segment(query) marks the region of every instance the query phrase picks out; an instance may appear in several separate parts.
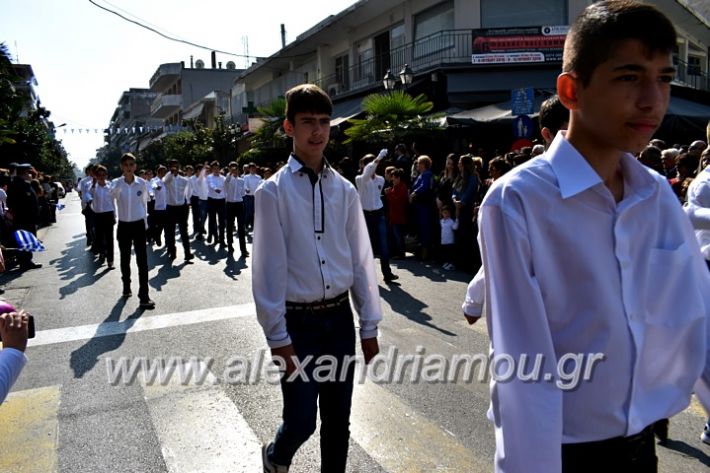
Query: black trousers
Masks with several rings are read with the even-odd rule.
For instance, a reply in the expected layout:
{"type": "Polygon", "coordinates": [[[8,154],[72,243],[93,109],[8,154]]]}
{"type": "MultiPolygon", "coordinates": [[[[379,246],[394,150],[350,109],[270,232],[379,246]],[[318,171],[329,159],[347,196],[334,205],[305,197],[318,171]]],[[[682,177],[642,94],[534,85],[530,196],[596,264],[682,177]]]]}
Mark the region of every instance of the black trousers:
{"type": "Polygon", "coordinates": [[[354,364],[344,361],[355,356],[355,333],[353,317],[347,298],[340,306],[316,312],[308,310],[287,310],[285,315],[288,332],[298,359],[302,362],[311,355],[313,361],[304,367],[307,380],[298,377],[292,381],[282,378],[281,385],[284,404],[283,411],[283,422],[276,434],[273,444],[268,452],[271,461],[279,465],[290,465],[293,457],[298,449],[315,432],[317,414],[320,410],[321,472],[334,473],[345,473],[349,442],[349,425],[354,377],[354,364]],[[320,356],[328,356],[336,361],[337,373],[332,379],[320,380],[313,373],[320,356]]]}
{"type": "Polygon", "coordinates": [[[653,424],[637,434],[629,437],[619,437],[601,441],[562,445],[562,473],[657,473],[657,458],[655,452],[655,442],[653,430],[653,424]]]}
{"type": "Polygon", "coordinates": [[[179,206],[167,205],[167,216],[165,230],[165,238],[168,254],[173,256],[176,255],[175,232],[175,225],[177,224],[180,234],[180,236],[184,250],[186,256],[190,254],[190,248],[188,230],[188,218],[189,208],[187,204],[179,206]]]}
{"type": "Polygon", "coordinates": [[[237,229],[241,254],[246,252],[245,211],[243,202],[226,202],[226,221],[227,243],[231,248],[233,241],[234,227],[235,217],[237,222],[237,229]]]}
{"type": "Polygon", "coordinates": [[[117,239],[119,244],[121,273],[123,283],[124,291],[130,290],[131,282],[131,271],[130,267],[131,247],[135,251],[139,277],[139,297],[141,301],[148,300],[148,272],[147,253],[146,232],[145,223],[143,219],[133,222],[127,222],[119,221],[117,231],[117,239]]]}
{"type": "Polygon", "coordinates": [[[198,196],[194,195],[190,199],[190,207],[192,215],[192,225],[194,234],[200,233],[204,233],[204,222],[202,221],[202,217],[199,202],[200,200],[198,196]]]}
{"type": "Polygon", "coordinates": [[[113,230],[115,223],[114,211],[108,212],[94,213],[95,239],[95,246],[101,256],[106,258],[106,260],[111,264],[114,260],[114,243],[113,230]]]}
{"type": "Polygon", "coordinates": [[[85,220],[86,236],[87,242],[87,246],[93,245],[94,241],[95,231],[94,213],[89,203],[88,202],[86,206],[82,211],[83,216],[84,214],[85,220]]]}
{"type": "Polygon", "coordinates": [[[215,238],[219,237],[220,242],[224,241],[225,227],[225,199],[220,199],[208,198],[208,238],[215,238]],[[217,231],[219,232],[217,236],[217,231]]]}

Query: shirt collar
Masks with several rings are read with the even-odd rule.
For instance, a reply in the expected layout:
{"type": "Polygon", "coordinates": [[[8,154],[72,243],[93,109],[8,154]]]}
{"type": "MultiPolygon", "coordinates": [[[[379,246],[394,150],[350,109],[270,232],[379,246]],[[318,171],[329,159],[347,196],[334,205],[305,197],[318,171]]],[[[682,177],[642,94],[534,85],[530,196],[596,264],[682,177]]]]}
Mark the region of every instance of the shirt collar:
{"type": "MultiPolygon", "coordinates": [[[[306,169],[311,169],[306,167],[302,160],[293,153],[291,153],[287,161],[287,166],[292,173],[301,172],[306,172],[306,169]]],[[[326,173],[324,172],[332,167],[327,159],[327,158],[323,157],[324,163],[323,168],[321,174],[326,173]]]]}
{"type": "MultiPolygon", "coordinates": [[[[566,138],[566,132],[559,132],[545,154],[540,157],[548,161],[557,179],[560,190],[561,196],[564,199],[574,196],[603,182],[601,178],[586,160],[566,138]]],[[[657,183],[645,166],[637,161],[630,153],[623,153],[621,160],[621,165],[625,183],[625,188],[632,193],[637,193],[641,198],[650,194],[657,183]]]]}

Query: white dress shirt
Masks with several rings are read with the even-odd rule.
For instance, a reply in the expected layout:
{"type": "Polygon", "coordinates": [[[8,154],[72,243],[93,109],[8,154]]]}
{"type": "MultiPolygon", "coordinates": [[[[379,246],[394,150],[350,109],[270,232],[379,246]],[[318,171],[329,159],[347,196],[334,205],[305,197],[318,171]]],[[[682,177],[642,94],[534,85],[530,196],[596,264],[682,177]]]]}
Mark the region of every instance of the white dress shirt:
{"type": "Polygon", "coordinates": [[[93,195],[93,199],[90,203],[92,210],[96,213],[114,212],[114,200],[110,181],[106,181],[104,186],[101,186],[98,182],[90,188],[90,191],[93,195]]]}
{"type": "Polygon", "coordinates": [[[450,218],[445,219],[440,219],[441,235],[441,245],[453,245],[455,242],[455,230],[457,230],[459,226],[459,222],[458,219],[454,220],[450,218]]]}
{"type": "Polygon", "coordinates": [[[164,176],[163,180],[167,194],[167,205],[172,206],[180,206],[189,202],[189,182],[188,178],[179,175],[174,177],[170,171],[164,176]]]}
{"type": "Polygon", "coordinates": [[[7,396],[12,386],[19,376],[23,368],[27,362],[27,356],[22,352],[13,348],[6,348],[1,350],[0,351],[0,404],[2,404],[7,396]]]}
{"type": "Polygon", "coordinates": [[[163,181],[160,177],[154,177],[151,181],[151,187],[153,195],[155,202],[155,210],[159,211],[166,210],[167,206],[167,193],[165,185],[163,181]]]}
{"type": "Polygon", "coordinates": [[[225,197],[227,202],[242,202],[245,194],[245,183],[243,178],[239,177],[233,177],[230,173],[225,180],[225,197]]]}
{"type": "Polygon", "coordinates": [[[246,195],[255,195],[256,190],[263,180],[263,178],[257,174],[253,174],[249,173],[244,175],[243,178],[245,182],[245,189],[246,195]]]}
{"type": "Polygon", "coordinates": [[[687,193],[687,201],[684,209],[691,220],[692,224],[695,229],[695,235],[705,259],[710,261],[710,166],[704,169],[692,182],[689,187],[687,193]]]}
{"type": "Polygon", "coordinates": [[[122,176],[112,181],[112,192],[116,202],[116,207],[119,221],[128,222],[134,222],[140,220],[145,220],[147,216],[147,206],[149,195],[148,183],[144,180],[136,176],[133,182],[129,184],[125,182],[125,177],[122,176]]]}
{"type": "Polygon", "coordinates": [[[193,190],[193,195],[197,195],[200,200],[207,200],[208,196],[208,191],[206,179],[206,168],[203,167],[199,174],[195,175],[190,178],[192,182],[193,190]]]}
{"type": "Polygon", "coordinates": [[[557,380],[557,361],[565,354],[603,353],[606,359],[596,364],[590,381],[580,381],[576,389],[560,390],[554,382],[525,382],[516,378],[504,383],[491,382],[492,404],[488,414],[496,429],[496,472],[559,472],[561,468],[561,444],[593,441],[636,434],[654,421],[672,416],[687,407],[693,388],[704,406],[710,407],[708,348],[708,311],[710,307],[710,277],[689,222],[664,178],[642,165],[629,153],[620,158],[624,184],[624,199],[618,204],[597,173],[560,133],[545,154],[511,171],[493,185],[483,202],[479,215],[479,239],[485,271],[485,309],[494,357],[507,354],[518,360],[521,354],[544,356],[543,373],[552,373],[557,380]]]}
{"type": "Polygon", "coordinates": [[[462,309],[465,315],[475,317],[479,317],[482,315],[485,298],[485,276],[484,267],[481,266],[478,272],[470,282],[467,288],[465,299],[462,305],[462,309]]]}
{"type": "Polygon", "coordinates": [[[220,174],[216,176],[210,173],[207,177],[208,198],[217,199],[225,199],[224,189],[225,177],[220,174]]]}
{"type": "Polygon", "coordinates": [[[383,208],[381,193],[385,183],[385,178],[376,174],[376,169],[381,159],[375,159],[364,167],[362,174],[356,176],[355,179],[357,188],[361,201],[364,210],[369,211],[374,211],[383,208]]]}
{"type": "Polygon", "coordinates": [[[269,346],[273,348],[284,346],[291,343],[286,327],[285,314],[285,301],[298,302],[313,302],[332,298],[349,290],[360,321],[360,335],[362,339],[377,337],[377,325],[382,317],[374,261],[360,200],[354,187],[328,165],[324,166],[315,185],[311,184],[308,174],[301,171],[302,164],[292,154],[286,165],[258,188],[255,195],[255,224],[253,246],[252,289],[256,305],[258,320],[264,330],[269,346]]]}
{"type": "Polygon", "coordinates": [[[91,176],[87,176],[80,180],[78,187],[81,193],[81,203],[82,209],[85,209],[86,207],[91,201],[93,197],[90,190],[93,182],[93,178],[91,176]]]}

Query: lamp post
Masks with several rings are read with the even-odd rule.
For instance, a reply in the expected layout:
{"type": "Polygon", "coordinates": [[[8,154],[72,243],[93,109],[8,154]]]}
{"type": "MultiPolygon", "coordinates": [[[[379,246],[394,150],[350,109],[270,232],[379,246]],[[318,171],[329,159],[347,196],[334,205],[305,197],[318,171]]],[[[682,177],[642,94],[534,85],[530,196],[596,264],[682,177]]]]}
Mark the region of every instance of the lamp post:
{"type": "MultiPolygon", "coordinates": [[[[400,82],[405,89],[413,82],[414,74],[412,70],[406,63],[399,74],[400,82]]],[[[391,91],[396,88],[398,83],[397,78],[392,72],[388,69],[383,79],[383,83],[385,90],[391,91]]]]}

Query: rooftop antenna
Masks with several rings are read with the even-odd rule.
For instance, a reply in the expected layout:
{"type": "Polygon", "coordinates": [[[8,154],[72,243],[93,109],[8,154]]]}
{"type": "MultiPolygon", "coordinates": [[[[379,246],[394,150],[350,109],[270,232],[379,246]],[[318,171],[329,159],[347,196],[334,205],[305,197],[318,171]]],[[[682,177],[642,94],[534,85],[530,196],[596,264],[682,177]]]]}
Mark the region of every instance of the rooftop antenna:
{"type": "Polygon", "coordinates": [[[250,64],[249,50],[248,41],[248,36],[242,36],[242,42],[244,53],[245,65],[245,69],[249,68],[250,64]]]}
{"type": "Polygon", "coordinates": [[[281,32],[281,37],[282,49],[285,48],[286,44],[286,33],[285,24],[282,23],[280,26],[281,32]]]}

